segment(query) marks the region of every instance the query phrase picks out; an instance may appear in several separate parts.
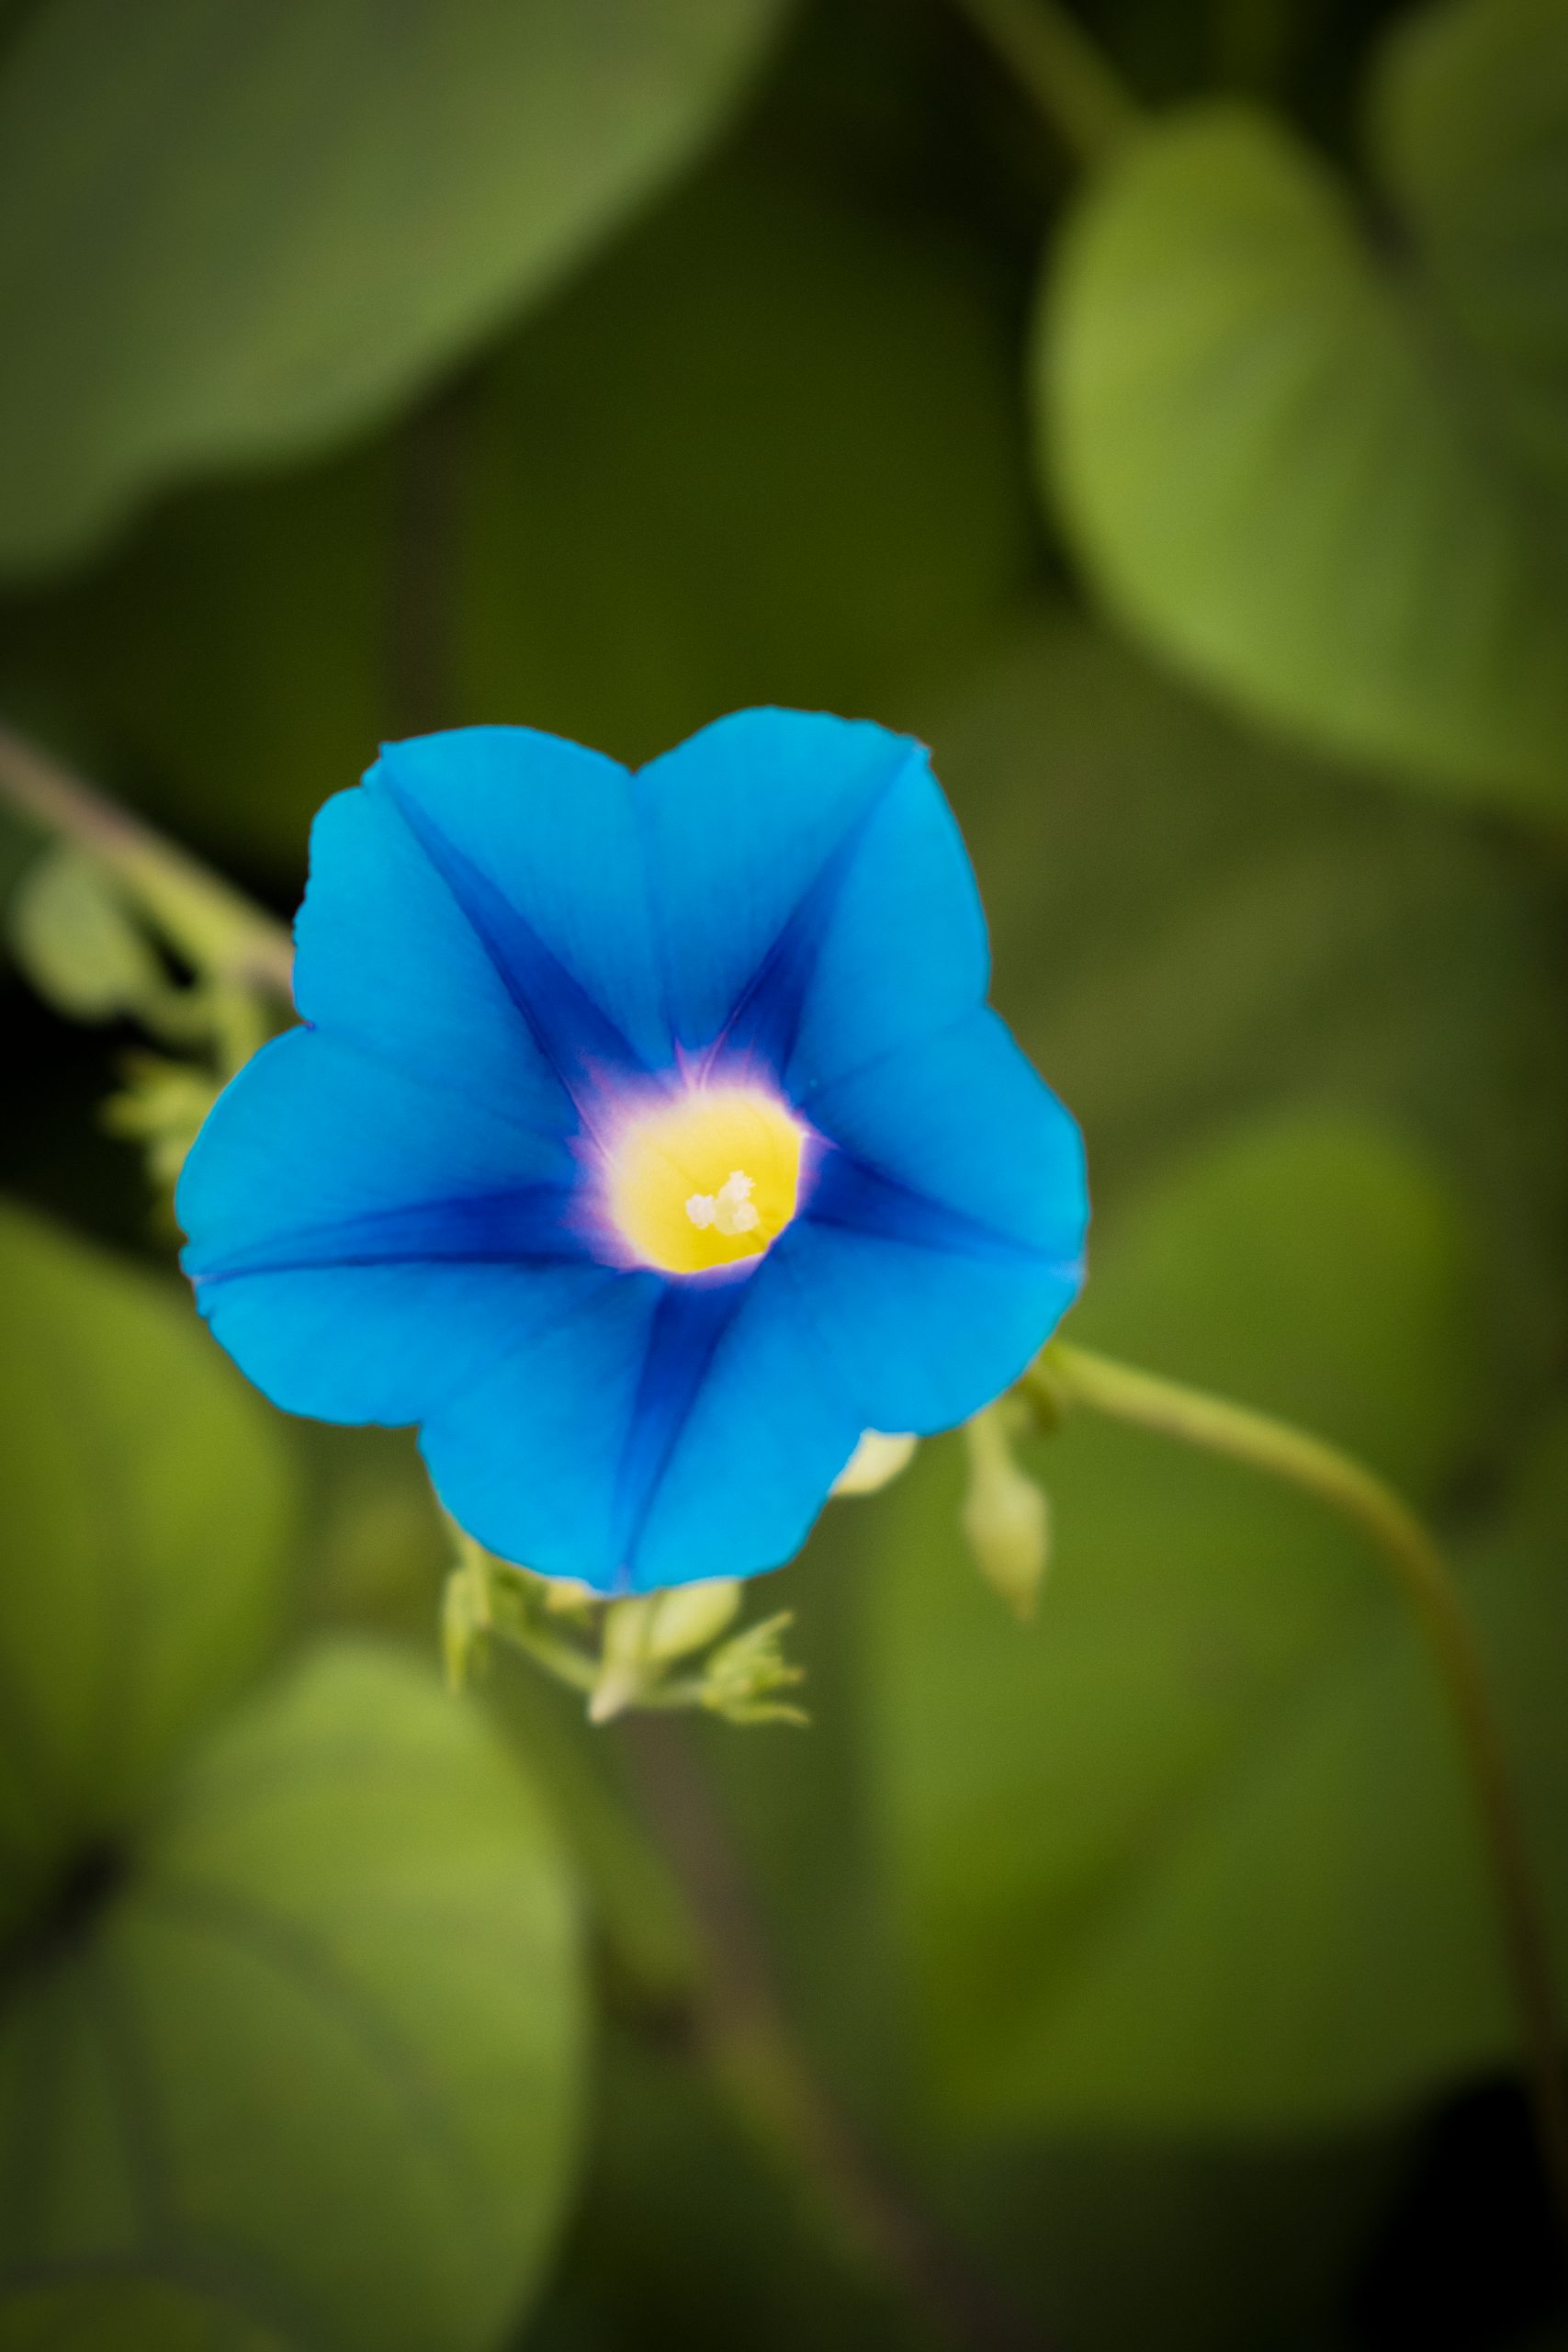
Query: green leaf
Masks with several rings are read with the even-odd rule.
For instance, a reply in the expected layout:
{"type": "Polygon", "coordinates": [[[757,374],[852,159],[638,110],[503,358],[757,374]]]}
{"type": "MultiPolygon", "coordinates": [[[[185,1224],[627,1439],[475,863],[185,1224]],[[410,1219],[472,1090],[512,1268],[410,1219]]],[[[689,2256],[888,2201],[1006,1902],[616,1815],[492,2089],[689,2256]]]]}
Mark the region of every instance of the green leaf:
{"type": "Polygon", "coordinates": [[[140,929],[101,866],[80,852],[68,847],[48,852],[32,865],[6,912],[7,940],[17,961],[38,992],[72,1018],[93,1021],[111,1019],[159,1000],[169,985],[145,933],[140,929]]]}
{"type": "Polygon", "coordinates": [[[1560,298],[1568,249],[1568,0],[1458,0],[1416,19],[1389,49],[1370,116],[1370,161],[1399,225],[1375,240],[1349,190],[1283,126],[1243,106],[1209,107],[1155,129],[1091,187],[1066,234],[1042,311],[1035,363],[1051,475],[1096,585],[1155,646],[1242,706],[1307,738],[1404,770],[1455,793],[1561,815],[1568,793],[1568,352],[1560,298]]]}
{"type": "Polygon", "coordinates": [[[0,1932],[68,1850],[117,1831],[138,1813],[193,1736],[257,1669],[278,1631],[292,1498],[287,1458],[266,1409],[231,1371],[200,1327],[187,1298],[16,1211],[0,1209],[0,1422],[6,1433],[6,1469],[0,1491],[0,1932]]]}
{"type": "Polygon", "coordinates": [[[353,0],[331,7],[279,10],[267,0],[45,0],[17,34],[0,81],[0,307],[8,360],[0,387],[0,565],[17,568],[53,561],[84,548],[152,484],[175,473],[317,446],[386,410],[557,279],[628,214],[720,119],[781,16],[781,0],[353,0]]]}
{"type": "MultiPolygon", "coordinates": [[[[936,1449],[891,1496],[867,1655],[884,1844],[940,2096],[975,2125],[1224,2130],[1343,2125],[1508,2058],[1515,2042],[1493,1911],[1452,1732],[1382,1564],[1307,1500],[1154,1437],[1077,1420],[1033,1458],[1057,1513],[1056,1566],[1037,1624],[1023,1634],[976,1585],[961,1553],[953,1449],[936,1449]]],[[[1070,1336],[1317,1424],[1426,1498],[1459,1461],[1484,1375],[1468,1311],[1467,1252],[1447,1197],[1419,1163],[1370,1132],[1303,1119],[1247,1136],[1193,1168],[1100,1250],[1070,1336]]],[[[1538,1782],[1568,1766],[1549,1672],[1565,1600],[1510,1590],[1477,1571],[1476,1593],[1536,1661],[1534,1691],[1515,1686],[1509,1721],[1538,1782]]]]}
{"type": "Polygon", "coordinates": [[[86,1917],[16,1964],[0,2025],[0,2272],[29,2286],[119,2266],[152,2279],[202,2278],[238,2319],[321,2352],[488,2352],[535,2281],[558,2220],[576,2147],[583,2025],[571,1908],[558,1849],[527,1785],[479,1714],[446,1700],[430,1675],[388,1651],[345,1644],[323,1648],[257,1697],[192,1757],[86,1917]]]}

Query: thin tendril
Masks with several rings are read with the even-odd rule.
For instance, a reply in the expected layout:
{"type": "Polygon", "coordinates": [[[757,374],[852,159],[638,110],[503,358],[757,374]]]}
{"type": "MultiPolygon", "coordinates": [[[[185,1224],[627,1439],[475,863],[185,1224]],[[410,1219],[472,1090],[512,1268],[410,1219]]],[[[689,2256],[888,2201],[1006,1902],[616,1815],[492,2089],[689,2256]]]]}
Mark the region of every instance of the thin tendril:
{"type": "Polygon", "coordinates": [[[1430,1534],[1397,1493],[1361,1464],[1325,1441],[1267,1415],[1059,1341],[1052,1344],[1024,1376],[1023,1389],[1053,1414],[1073,1404],[1236,1461],[1313,1496],[1359,1530],[1383,1555],[1420,1628],[1450,1706],[1476,1799],[1524,2048],[1543,2165],[1564,2224],[1568,2226],[1568,2098],[1551,1946],[1513,1777],[1482,1663],[1450,1570],[1430,1534]]]}

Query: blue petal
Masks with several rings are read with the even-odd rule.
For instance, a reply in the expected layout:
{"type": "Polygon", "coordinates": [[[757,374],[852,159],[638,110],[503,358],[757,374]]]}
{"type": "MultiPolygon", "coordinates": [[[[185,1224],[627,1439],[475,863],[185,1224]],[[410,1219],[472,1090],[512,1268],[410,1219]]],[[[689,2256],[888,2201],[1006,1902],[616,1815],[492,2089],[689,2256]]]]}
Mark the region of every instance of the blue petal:
{"type": "Polygon", "coordinates": [[[453,1515],[491,1550],[547,1573],[580,1578],[604,1592],[650,1589],[705,1577],[748,1574],[777,1565],[797,1550],[864,1425],[852,1400],[823,1375],[818,1332],[794,1272],[787,1236],[750,1276],[719,1283],[666,1284],[651,1275],[610,1276],[577,1314],[524,1336],[492,1372],[427,1421],[422,1443],[439,1493],[453,1515]]]}
{"type": "Polygon", "coordinates": [[[989,944],[978,890],[960,831],[921,747],[915,752],[864,821],[825,917],[784,1079],[791,1094],[803,1102],[818,1087],[961,1019],[984,1002],[989,981],[989,944]]]}
{"type": "Polygon", "coordinates": [[[637,785],[655,905],[662,929],[670,1006],[676,1036],[690,1050],[708,1047],[742,1012],[752,1025],[743,1040],[775,1055],[779,1030],[790,1044],[830,906],[841,888],[873,812],[908,770],[924,762],[919,747],[874,725],[790,711],[765,709],[738,713],[711,725],[640,772],[637,785]],[[760,1038],[752,1032],[760,1021],[775,1034],[760,1038]],[[771,985],[747,1000],[761,976],[771,985]]]}
{"type": "Polygon", "coordinates": [[[841,1384],[861,1401],[866,1426],[926,1433],[969,1417],[1012,1383],[1048,1337],[1080,1286],[1088,1204],[1081,1141],[1075,1123],[1037,1076],[995,1014],[982,1010],[935,1038],[900,1050],[816,1094],[810,1115],[834,1144],[800,1221],[813,1246],[806,1264],[821,1342],[841,1384]]]}
{"type": "Polygon", "coordinates": [[[959,1243],[939,1246],[812,1225],[810,1252],[802,1252],[802,1278],[808,1283],[815,1347],[842,1390],[857,1398],[861,1427],[925,1435],[953,1427],[995,1399],[1020,1376],[1076,1297],[1082,1276],[1077,1265],[1038,1259],[1025,1264],[969,1255],[959,1243]]]}
{"type": "Polygon", "coordinates": [[[716,1283],[678,1283],[667,1284],[654,1309],[617,1466],[616,1500],[619,1553],[629,1583],[645,1522],[719,1351],[750,1296],[750,1276],[716,1283]]]}
{"type": "Polygon", "coordinates": [[[510,1193],[570,1180],[575,1162],[562,1136],[514,1125],[505,1101],[491,1102],[447,1091],[434,1076],[402,1069],[336,1035],[300,1027],[271,1042],[225,1087],[190,1151],[177,1188],[175,1209],[189,1240],[186,1269],[197,1277],[218,1270],[231,1253],[339,1221],[451,1198],[510,1193]]]}
{"type": "Polygon", "coordinates": [[[388,795],[357,787],[334,797],[318,814],[311,833],[310,883],[296,924],[295,998],[301,1014],[338,1036],[434,1080],[471,1105],[502,1109],[523,1126],[558,1128],[572,1119],[570,1104],[473,928],[388,795]]]}
{"type": "Polygon", "coordinates": [[[657,1311],[667,1286],[653,1273],[599,1272],[543,1278],[559,1284],[560,1310],[523,1322],[486,1371],[426,1418],[420,1442],[440,1498],[458,1522],[498,1555],[550,1575],[579,1578],[605,1592],[626,1589],[622,1476],[657,1311]]]}
{"type": "Polygon", "coordinates": [[[408,1426],[452,1408],[461,1413],[500,1361],[533,1343],[536,1330],[584,1312],[596,1292],[618,1278],[591,1265],[513,1267],[420,1262],[344,1266],[243,1275],[197,1283],[197,1302],[219,1340],[261,1391],[284,1409],[326,1421],[408,1426]]]}
{"type": "Polygon", "coordinates": [[[578,1192],[575,1183],[545,1183],[489,1193],[443,1195],[407,1204],[357,1211],[341,1217],[300,1225],[245,1246],[224,1249],[218,1265],[201,1279],[214,1281],[332,1267],[412,1264],[527,1265],[581,1261],[590,1254],[572,1227],[578,1192]]]}
{"type": "Polygon", "coordinates": [[[864,1069],[812,1091],[803,1103],[813,1124],[851,1157],[902,1188],[1052,1261],[1076,1266],[1081,1257],[1089,1209],[1082,1143],[1076,1123],[1024,1057],[998,1014],[982,1007],[935,1035],[895,1050],[864,1069]]]}
{"type": "Polygon", "coordinates": [[[669,1061],[671,1039],[632,777],[602,754],[529,729],[481,726],[389,745],[367,779],[367,795],[395,806],[445,883],[547,1047],[574,1047],[586,1058],[633,1059],[647,1068],[669,1061]]]}
{"type": "Polygon", "coordinates": [[[718,1577],[747,1576],[780,1565],[798,1551],[868,1421],[860,1398],[824,1358],[812,1284],[803,1278],[803,1263],[815,1252],[801,1227],[785,1234],[742,1286],[735,1313],[713,1347],[676,1427],[666,1430],[658,1480],[648,1487],[626,1551],[631,1589],[645,1590],[718,1577]]]}
{"type": "MultiPolygon", "coordinates": [[[[392,1068],[355,1046],[302,1028],[265,1046],[221,1094],[188,1156],[176,1195],[176,1212],[190,1239],[183,1260],[216,1335],[254,1382],[283,1407],[328,1419],[411,1421],[508,1339],[532,1276],[529,1270],[475,1261],[494,1255],[548,1255],[557,1204],[573,1170],[562,1141],[518,1126],[503,1113],[392,1068]]],[[[556,1227],[557,1256],[573,1245],[556,1227]]]]}
{"type": "Polygon", "coordinates": [[[969,1417],[1015,1379],[1048,1336],[1078,1288],[1086,1210],[1077,1131],[993,1015],[978,1012],[942,1039],[901,1052],[833,1091],[830,1105],[864,1157],[830,1153],[808,1208],[717,1313],[699,1300],[655,1321],[636,1406],[649,1426],[633,1433],[639,1508],[623,1535],[623,1574],[632,1589],[649,1589],[708,1577],[753,1574],[796,1551],[863,1429],[929,1432],[969,1417]],[[1002,1153],[1022,1181],[995,1182],[990,1154],[1002,1153]],[[968,1129],[967,1144],[953,1146],[945,1122],[968,1129]]]}

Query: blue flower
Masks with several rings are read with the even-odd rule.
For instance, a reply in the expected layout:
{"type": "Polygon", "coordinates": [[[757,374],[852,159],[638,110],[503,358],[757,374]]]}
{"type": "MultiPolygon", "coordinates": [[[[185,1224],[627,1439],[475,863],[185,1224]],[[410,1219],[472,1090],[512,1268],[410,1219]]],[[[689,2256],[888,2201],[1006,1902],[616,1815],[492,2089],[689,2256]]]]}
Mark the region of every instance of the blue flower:
{"type": "Polygon", "coordinates": [[[989,963],[983,914],[963,842],[920,745],[872,725],[776,709],[726,718],[636,774],[589,750],[522,728],[477,728],[400,743],[318,816],[297,941],[298,1028],[265,1046],[220,1096],[190,1156],[176,1197],[198,1302],[221,1343],[275,1403],[334,1422],[417,1423],[435,1487],[455,1519],[499,1555],[614,1593],[764,1570],[795,1551],[864,1429],[929,1433],[972,1416],[1021,1373],[1077,1291],[1088,1207],[1078,1131],[986,1004],[989,963]]]}

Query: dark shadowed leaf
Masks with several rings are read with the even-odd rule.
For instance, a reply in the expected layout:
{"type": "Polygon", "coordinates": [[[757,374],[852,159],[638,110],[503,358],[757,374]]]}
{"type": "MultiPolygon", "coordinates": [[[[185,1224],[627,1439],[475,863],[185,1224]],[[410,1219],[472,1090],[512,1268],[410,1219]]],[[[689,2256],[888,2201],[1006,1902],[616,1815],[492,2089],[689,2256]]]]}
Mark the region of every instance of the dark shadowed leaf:
{"type": "Polygon", "coordinates": [[[45,0],[25,18],[0,75],[0,310],[8,359],[0,386],[0,565],[21,569],[76,552],[154,482],[177,472],[318,445],[386,409],[581,259],[720,120],[782,14],[781,0],[339,0],[331,7],[277,8],[271,1],[45,0]]]}

